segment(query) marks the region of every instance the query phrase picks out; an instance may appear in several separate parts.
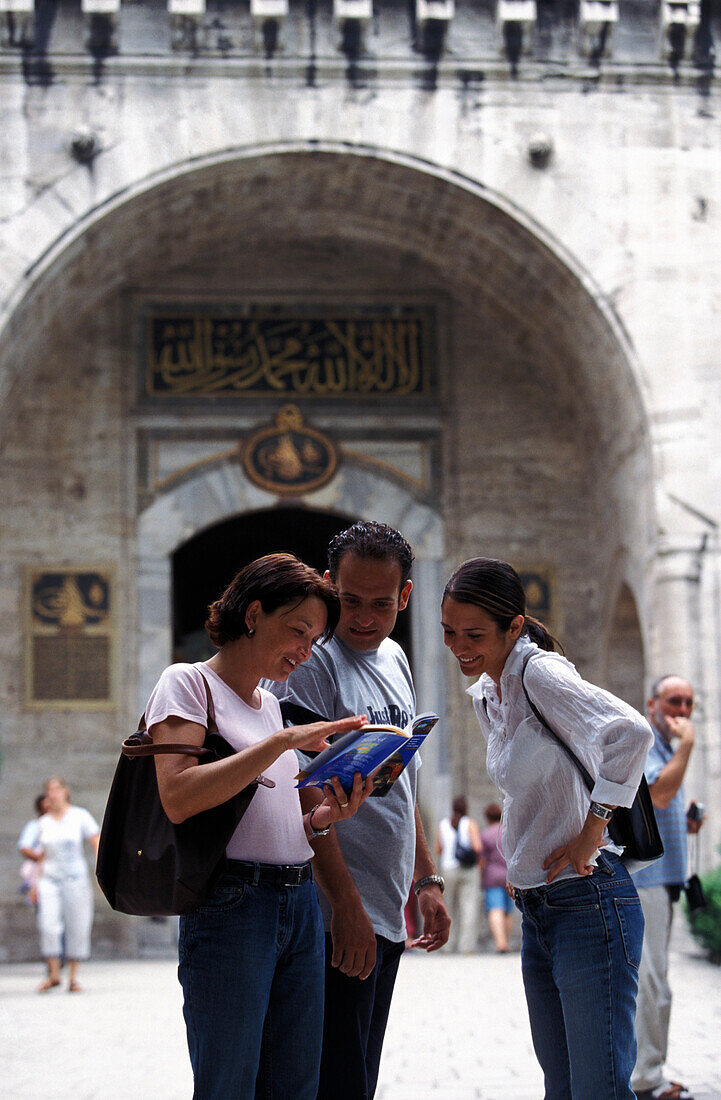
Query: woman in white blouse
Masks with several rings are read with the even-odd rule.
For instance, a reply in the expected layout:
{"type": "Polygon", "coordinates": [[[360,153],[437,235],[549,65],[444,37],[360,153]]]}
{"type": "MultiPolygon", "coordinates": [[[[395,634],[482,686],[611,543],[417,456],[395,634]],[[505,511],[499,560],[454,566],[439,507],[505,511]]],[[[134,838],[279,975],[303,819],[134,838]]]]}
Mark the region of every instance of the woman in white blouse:
{"type": "Polygon", "coordinates": [[[613,808],[633,803],[653,734],[643,716],[608,692],[583,681],[571,663],[554,651],[557,644],[543,625],[525,614],[525,594],[519,577],[508,563],[479,557],[462,564],[446,585],[442,605],[444,639],[466,676],[480,678],[469,690],[487,746],[487,769],[492,780],[503,793],[502,837],[510,891],[522,915],[522,970],[535,1051],[545,1075],[545,1100],[634,1100],[629,1081],[636,1057],[634,1022],[638,972],[643,934],[643,917],[635,888],[605,828],[613,808]],[[523,685],[534,705],[597,780],[590,795],[576,766],[534,715],[523,685]]]}

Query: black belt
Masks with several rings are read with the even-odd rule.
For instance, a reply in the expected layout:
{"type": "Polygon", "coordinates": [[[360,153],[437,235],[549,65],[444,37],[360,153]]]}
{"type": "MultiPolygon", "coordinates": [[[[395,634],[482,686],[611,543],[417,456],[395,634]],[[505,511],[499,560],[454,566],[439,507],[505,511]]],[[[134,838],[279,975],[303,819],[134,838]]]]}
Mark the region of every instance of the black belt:
{"type": "Polygon", "coordinates": [[[227,873],[256,885],[260,883],[286,887],[297,886],[313,878],[312,865],[310,861],[302,864],[290,865],[276,865],[257,863],[227,859],[227,873]]]}

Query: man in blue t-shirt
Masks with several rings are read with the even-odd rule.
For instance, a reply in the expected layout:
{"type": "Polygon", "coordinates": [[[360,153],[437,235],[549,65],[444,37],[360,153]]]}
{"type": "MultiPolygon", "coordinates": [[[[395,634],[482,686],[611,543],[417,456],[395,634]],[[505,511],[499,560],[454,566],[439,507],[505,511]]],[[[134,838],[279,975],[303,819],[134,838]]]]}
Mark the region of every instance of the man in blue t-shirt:
{"type": "Polygon", "coordinates": [[[687,681],[675,675],[666,675],[655,683],[647,706],[655,740],[649,751],[645,771],[664,847],[664,855],[660,860],[634,875],[645,918],[645,933],[639,977],[636,1023],[638,1053],[632,1083],[636,1096],[645,1100],[693,1100],[685,1086],[667,1079],[664,1075],[672,994],[667,978],[669,941],[674,905],[686,880],[686,832],[697,832],[701,821],[688,820],[682,785],[694,743],[694,729],[690,719],[694,701],[693,689],[687,681]]]}
{"type": "MultiPolygon", "coordinates": [[[[318,1099],[325,1100],[342,1094],[347,1100],[369,1100],[375,1093],[382,1046],[395,979],[406,936],[403,910],[413,883],[424,927],[416,945],[432,952],[448,940],[450,919],[442,899],[443,879],[436,874],[416,805],[417,774],[420,763],[416,754],[385,796],[368,798],[349,829],[343,821],[313,845],[316,854],[313,862],[326,929],[326,981],[323,1050],[318,1099]]],[[[399,612],[405,609],[411,592],[412,550],[400,533],[382,523],[359,522],[337,535],[328,548],[328,575],[338,587],[342,613],[332,641],[317,645],[309,659],[293,671],[287,682],[266,684],[279,699],[285,722],[300,723],[366,713],[370,723],[406,726],[415,716],[415,692],[407,659],[401,647],[389,637],[399,612]]],[[[300,791],[304,813],[323,797],[316,787],[300,791]]]]}

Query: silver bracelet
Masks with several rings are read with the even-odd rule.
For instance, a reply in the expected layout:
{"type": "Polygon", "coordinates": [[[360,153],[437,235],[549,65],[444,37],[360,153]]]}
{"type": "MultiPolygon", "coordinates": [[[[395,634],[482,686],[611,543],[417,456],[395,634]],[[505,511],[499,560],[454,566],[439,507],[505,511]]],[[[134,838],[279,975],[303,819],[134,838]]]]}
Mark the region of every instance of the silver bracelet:
{"type": "Polygon", "coordinates": [[[316,804],[310,811],[308,817],[308,822],[311,833],[311,839],[322,836],[328,835],[330,831],[330,825],[323,829],[316,828],[313,824],[313,816],[315,812],[319,807],[320,804],[316,804]]]}
{"type": "Polygon", "coordinates": [[[610,820],[613,814],[613,809],[599,803],[592,799],[589,806],[589,812],[593,815],[605,821],[610,820]]]}

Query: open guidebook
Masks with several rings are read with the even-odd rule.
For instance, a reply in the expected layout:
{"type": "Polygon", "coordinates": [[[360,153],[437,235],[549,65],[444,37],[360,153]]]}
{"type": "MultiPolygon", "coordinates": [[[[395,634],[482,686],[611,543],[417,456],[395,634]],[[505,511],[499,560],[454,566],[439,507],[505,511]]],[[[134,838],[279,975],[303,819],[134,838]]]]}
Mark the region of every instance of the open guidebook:
{"type": "Polygon", "coordinates": [[[336,775],[346,791],[351,790],[355,773],[360,772],[363,778],[372,776],[374,784],[373,796],[386,794],[439,719],[436,714],[426,713],[417,716],[405,730],[391,725],[366,725],[339,738],[328,748],[319,753],[296,777],[298,788],[313,786],[322,787],[336,775]]]}

